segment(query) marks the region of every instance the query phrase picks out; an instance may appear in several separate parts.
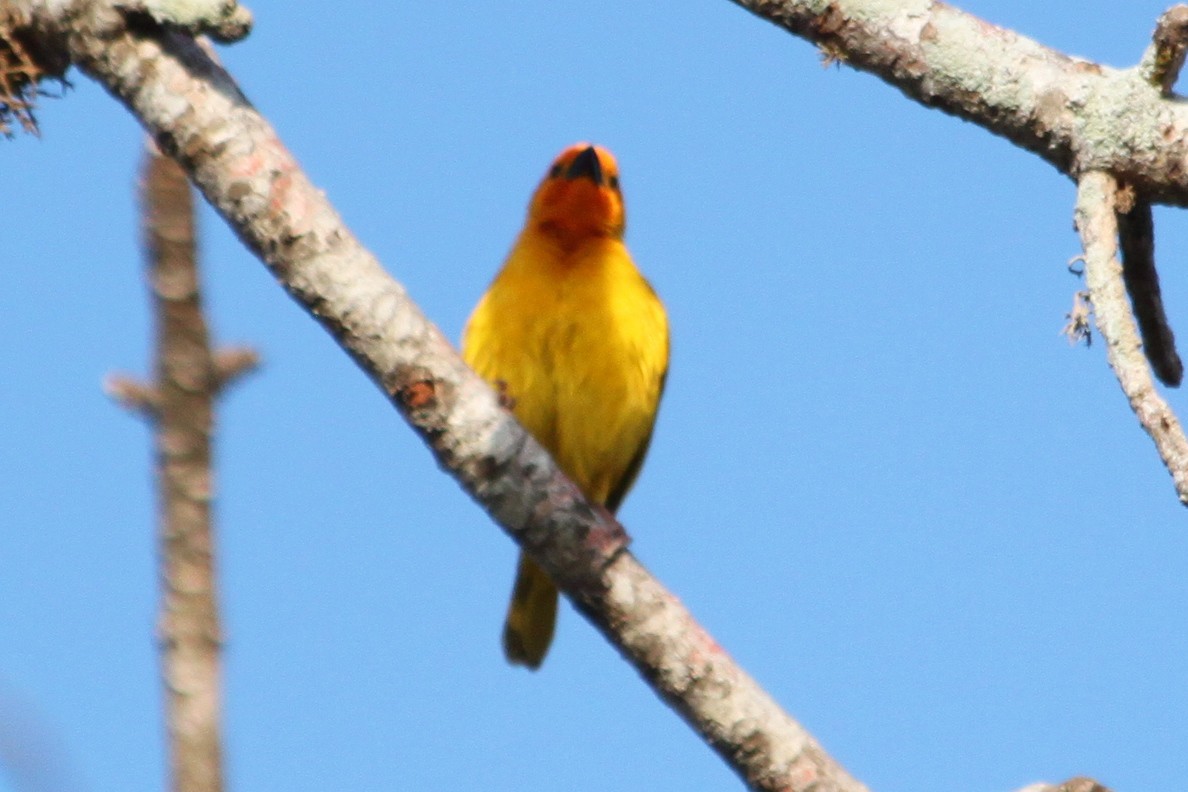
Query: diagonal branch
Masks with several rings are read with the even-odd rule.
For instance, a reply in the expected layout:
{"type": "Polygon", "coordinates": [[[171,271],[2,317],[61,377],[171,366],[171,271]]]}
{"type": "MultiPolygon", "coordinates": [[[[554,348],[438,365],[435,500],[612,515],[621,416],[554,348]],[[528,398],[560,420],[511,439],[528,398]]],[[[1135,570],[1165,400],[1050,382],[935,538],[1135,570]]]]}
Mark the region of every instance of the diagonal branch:
{"type": "Polygon", "coordinates": [[[1177,418],[1155,388],[1133,317],[1128,306],[1121,265],[1118,259],[1117,181],[1112,175],[1098,171],[1090,171],[1082,176],[1078,184],[1076,223],[1084,248],[1085,272],[1098,328],[1105,342],[1108,359],[1128,400],[1140,423],[1152,438],[1160,455],[1171,474],[1181,502],[1188,504],[1188,441],[1177,418]]]}
{"type": "Polygon", "coordinates": [[[975,123],[1044,159],[1067,176],[1092,167],[1112,172],[1151,202],[1188,206],[1188,106],[1167,97],[1136,68],[1121,70],[1074,58],[936,0],[733,0],[736,4],[804,39],[858,70],[870,72],[918,102],[975,123]]]}
{"type": "Polygon", "coordinates": [[[865,788],[850,777],[698,626],[689,612],[626,551],[623,529],[604,510],[590,506],[534,440],[498,404],[496,394],[460,361],[451,346],[355,238],[228,77],[188,39],[174,34],[131,34],[118,26],[89,28],[82,19],[68,39],[76,63],[123,101],[167,150],[180,158],[207,198],[299,303],[312,313],[381,388],[432,448],[440,463],[545,567],[584,615],[610,639],[656,690],[756,790],[860,792],[865,788]]]}
{"type": "MultiPolygon", "coordinates": [[[[1071,57],[936,0],[905,0],[893,3],[862,0],[732,0],[757,15],[818,45],[832,57],[878,76],[914,100],[975,123],[1034,153],[1073,179],[1092,170],[1111,174],[1130,189],[1134,206],[1119,206],[1128,281],[1152,361],[1162,380],[1177,385],[1183,372],[1163,309],[1154,262],[1150,205],[1156,202],[1188,207],[1188,104],[1171,97],[1171,87],[1183,63],[1188,42],[1188,7],[1178,5],[1163,15],[1138,67],[1120,70],[1071,57]]],[[[1188,493],[1178,420],[1150,385],[1150,369],[1131,360],[1130,337],[1111,335],[1103,325],[1112,364],[1144,428],[1152,435],[1174,479],[1180,499],[1188,505],[1188,493]]],[[[1102,277],[1093,298],[1099,322],[1121,331],[1122,319],[1102,277]]],[[[1118,217],[1110,221],[1112,247],[1120,226],[1118,217]]],[[[1133,322],[1127,310],[1124,324],[1133,330],[1133,322]]]]}

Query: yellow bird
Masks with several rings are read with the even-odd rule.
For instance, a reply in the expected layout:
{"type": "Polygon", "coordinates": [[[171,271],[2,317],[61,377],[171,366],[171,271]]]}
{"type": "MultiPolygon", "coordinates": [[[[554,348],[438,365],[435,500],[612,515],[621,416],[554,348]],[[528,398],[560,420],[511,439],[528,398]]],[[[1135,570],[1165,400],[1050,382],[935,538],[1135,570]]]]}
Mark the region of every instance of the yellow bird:
{"type": "MultiPolygon", "coordinates": [[[[515,415],[589,498],[615,512],[637,476],[650,441],[665,380],[669,354],[668,323],[663,305],[636,267],[624,243],[625,214],[616,161],[608,150],[581,142],[563,151],[553,163],[530,201],[525,225],[500,271],[470,317],[463,337],[463,357],[483,378],[503,390],[515,415]]],[[[539,668],[554,633],[558,592],[550,577],[522,552],[502,640],[508,662],[539,668]]]]}

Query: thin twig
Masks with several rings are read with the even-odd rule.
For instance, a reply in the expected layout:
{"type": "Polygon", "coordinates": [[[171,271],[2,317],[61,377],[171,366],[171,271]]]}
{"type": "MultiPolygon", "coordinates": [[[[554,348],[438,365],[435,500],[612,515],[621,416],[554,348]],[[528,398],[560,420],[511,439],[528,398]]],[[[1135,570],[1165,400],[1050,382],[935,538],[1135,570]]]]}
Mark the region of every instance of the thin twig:
{"type": "Polygon", "coordinates": [[[37,59],[29,52],[17,30],[18,14],[8,9],[0,9],[0,135],[12,136],[9,119],[15,119],[27,133],[39,135],[35,111],[38,81],[46,76],[37,59]]]}
{"type": "Polygon", "coordinates": [[[252,347],[232,347],[218,350],[215,354],[213,362],[216,388],[219,392],[234,384],[246,374],[254,372],[260,366],[260,356],[252,347]]]}
{"type": "Polygon", "coordinates": [[[1154,254],[1154,228],[1151,204],[1139,197],[1128,194],[1126,202],[1118,201],[1116,211],[1124,281],[1140,331],[1144,352],[1159,380],[1168,386],[1177,387],[1182,381],[1183,365],[1176,349],[1174,336],[1165,312],[1154,254]]]}
{"type": "Polygon", "coordinates": [[[1088,171],[1078,182],[1076,223],[1084,247],[1085,272],[1098,329],[1105,343],[1108,360],[1139,422],[1152,438],[1163,461],[1171,474],[1180,500],[1188,506],[1188,443],[1177,417],[1155,388],[1150,369],[1143,355],[1136,325],[1128,304],[1118,255],[1116,199],[1119,185],[1113,175],[1100,171],[1088,171]]]}
{"type": "Polygon", "coordinates": [[[1091,346],[1092,342],[1091,321],[1091,305],[1089,301],[1089,294],[1087,290],[1078,290],[1073,297],[1073,305],[1069,313],[1065,317],[1068,321],[1061,331],[1066,336],[1071,346],[1083,342],[1087,346],[1091,346]]]}
{"type": "Polygon", "coordinates": [[[141,417],[152,421],[156,420],[160,404],[160,396],[156,388],[135,378],[125,375],[109,375],[105,381],[103,387],[107,395],[129,411],[141,417]]]}

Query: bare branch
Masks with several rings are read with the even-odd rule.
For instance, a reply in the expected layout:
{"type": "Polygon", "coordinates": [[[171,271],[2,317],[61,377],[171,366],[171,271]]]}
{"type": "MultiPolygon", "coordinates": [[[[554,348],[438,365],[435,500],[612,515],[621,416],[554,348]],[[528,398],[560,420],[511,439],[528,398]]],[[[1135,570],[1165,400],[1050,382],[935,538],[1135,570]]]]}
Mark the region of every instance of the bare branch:
{"type": "Polygon", "coordinates": [[[1160,381],[1172,387],[1179,386],[1183,376],[1183,365],[1176,349],[1174,336],[1165,313],[1154,255],[1154,230],[1151,204],[1122,190],[1116,207],[1118,230],[1121,249],[1124,281],[1140,331],[1145,354],[1160,381]],[[1120,200],[1124,194],[1128,200],[1120,200]]]}
{"type": "Polygon", "coordinates": [[[1036,154],[1070,177],[1091,168],[1112,172],[1151,202],[1188,206],[1188,105],[1169,100],[1135,68],[1119,70],[1068,56],[1025,37],[975,17],[938,0],[904,0],[892,3],[867,0],[733,0],[736,4],[810,42],[856,69],[873,73],[916,101],[973,122],[1036,154]]]}
{"type": "Polygon", "coordinates": [[[157,324],[156,397],[156,432],[160,547],[163,589],[159,627],[162,649],[161,667],[165,685],[172,788],[175,792],[221,792],[223,786],[219,721],[221,629],[218,616],[211,521],[212,480],[211,443],[213,404],[218,385],[199,293],[192,195],[184,172],[170,159],[150,150],[146,157],[142,196],[146,246],[157,324]]]}
{"type": "Polygon", "coordinates": [[[499,406],[497,395],[460,361],[452,347],[354,237],[225,73],[207,59],[191,40],[172,34],[132,34],[117,27],[86,28],[82,19],[69,37],[75,62],[122,100],[168,150],[179,155],[209,201],[261,257],[294,298],[311,312],[381,388],[432,448],[438,460],[549,573],[583,613],[613,640],[623,654],[755,790],[859,792],[864,789],[822,751],[807,733],[778,707],[693,620],[686,610],[625,551],[625,532],[604,509],[590,505],[535,441],[499,406]]]}
{"type": "Polygon", "coordinates": [[[4,0],[0,5],[0,135],[11,136],[13,121],[29,134],[39,134],[35,112],[40,85],[51,79],[67,86],[64,76],[70,64],[67,48],[56,34],[62,20],[80,9],[95,16],[113,18],[116,10],[131,21],[140,19],[195,35],[205,35],[224,43],[239,41],[249,35],[253,22],[251,12],[235,0],[123,0],[92,3],[85,0],[75,3],[58,0],[4,0]]]}
{"type": "Polygon", "coordinates": [[[176,792],[222,792],[221,741],[219,724],[221,635],[216,596],[211,510],[212,492],[211,442],[215,397],[228,382],[257,365],[255,351],[238,347],[212,356],[200,298],[192,193],[184,171],[150,143],[145,161],[142,194],[146,256],[157,325],[156,384],[149,385],[126,377],[109,377],[105,389],[122,404],[153,421],[155,429],[162,592],[159,625],[172,789],[176,792]]]}
{"type": "MultiPolygon", "coordinates": [[[[908,0],[890,4],[874,0],[732,0],[757,15],[817,44],[832,57],[879,76],[916,101],[976,123],[1044,159],[1073,179],[1092,170],[1109,174],[1129,186],[1135,205],[1122,207],[1123,239],[1131,262],[1127,276],[1155,368],[1168,383],[1178,383],[1183,372],[1162,307],[1153,260],[1153,235],[1149,213],[1151,202],[1188,206],[1188,106],[1167,96],[1182,61],[1188,9],[1174,9],[1161,19],[1153,44],[1140,67],[1118,70],[1068,56],[934,0],[908,0]]],[[[1182,434],[1174,416],[1152,388],[1147,365],[1133,366],[1129,336],[1113,336],[1105,328],[1122,331],[1099,251],[1095,264],[1097,288],[1090,286],[1101,332],[1107,338],[1111,361],[1133,406],[1173,475],[1181,500],[1188,503],[1182,434]]],[[[1111,254],[1116,250],[1117,218],[1109,221],[1111,254]]],[[[1126,328],[1134,329],[1129,310],[1125,311],[1126,328]]],[[[1076,307],[1069,328],[1077,332],[1076,307]]],[[[1111,190],[1110,205],[1114,212],[1116,190],[1111,190]]]]}
{"type": "Polygon", "coordinates": [[[254,372],[260,366],[260,356],[254,349],[247,347],[232,347],[217,351],[214,356],[214,371],[217,388],[220,391],[233,384],[244,375],[254,372]]]}
{"type": "Polygon", "coordinates": [[[1117,200],[1118,184],[1114,176],[1098,171],[1092,171],[1083,175],[1078,184],[1076,223],[1084,247],[1085,272],[1098,328],[1105,342],[1109,362],[1140,423],[1152,438],[1160,455],[1172,476],[1180,501],[1188,505],[1188,442],[1176,416],[1155,388],[1147,362],[1143,357],[1139,336],[1127,302],[1118,250],[1117,200]]]}
{"type": "Polygon", "coordinates": [[[1030,785],[1017,792],[1111,792],[1108,788],[1089,778],[1077,777],[1059,784],[1051,784],[1041,783],[1030,785]]]}
{"type": "Polygon", "coordinates": [[[1151,84],[1159,88],[1163,96],[1170,97],[1188,52],[1188,6],[1176,5],[1165,12],[1158,20],[1152,43],[1142,60],[1140,68],[1144,78],[1151,84]]]}
{"type": "Polygon", "coordinates": [[[159,409],[160,401],[160,396],[156,388],[148,384],[126,375],[111,375],[104,382],[104,391],[114,400],[126,409],[146,419],[155,420],[159,409]]]}
{"type": "Polygon", "coordinates": [[[241,40],[249,34],[253,23],[251,12],[233,0],[120,0],[120,6],[126,12],[140,12],[146,14],[158,23],[196,36],[205,34],[220,42],[229,43],[241,40]]]}

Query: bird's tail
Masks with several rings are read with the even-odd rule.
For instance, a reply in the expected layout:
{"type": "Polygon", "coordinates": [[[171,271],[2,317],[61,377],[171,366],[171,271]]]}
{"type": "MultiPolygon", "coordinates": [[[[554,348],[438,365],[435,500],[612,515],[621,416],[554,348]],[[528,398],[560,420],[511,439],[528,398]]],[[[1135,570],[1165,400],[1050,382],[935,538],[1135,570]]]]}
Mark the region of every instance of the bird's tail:
{"type": "Polygon", "coordinates": [[[535,669],[540,666],[549,647],[554,633],[558,596],[558,590],[545,571],[521,551],[513,592],[503,633],[503,644],[506,657],[510,663],[535,669]]]}

